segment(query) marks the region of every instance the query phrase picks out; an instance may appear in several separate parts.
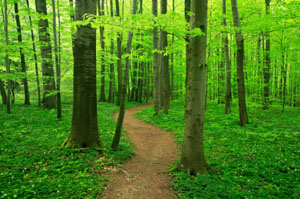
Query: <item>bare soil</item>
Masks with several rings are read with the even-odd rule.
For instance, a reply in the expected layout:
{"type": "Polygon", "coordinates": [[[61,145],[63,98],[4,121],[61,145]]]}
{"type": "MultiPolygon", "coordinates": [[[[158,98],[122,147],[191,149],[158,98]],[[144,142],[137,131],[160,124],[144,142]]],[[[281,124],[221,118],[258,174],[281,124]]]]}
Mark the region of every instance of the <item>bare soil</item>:
{"type": "MultiPolygon", "coordinates": [[[[127,132],[126,136],[129,138],[135,147],[136,155],[126,162],[123,168],[111,174],[110,181],[108,182],[108,186],[104,193],[103,199],[172,199],[177,198],[171,186],[170,181],[171,181],[170,177],[166,172],[171,163],[176,160],[178,153],[178,147],[170,133],[162,130],[157,127],[151,125],[143,122],[133,116],[136,112],[145,108],[150,105],[143,105],[141,106],[132,108],[126,110],[123,126],[127,132]]],[[[113,118],[117,119],[118,114],[116,113],[113,118]]]]}

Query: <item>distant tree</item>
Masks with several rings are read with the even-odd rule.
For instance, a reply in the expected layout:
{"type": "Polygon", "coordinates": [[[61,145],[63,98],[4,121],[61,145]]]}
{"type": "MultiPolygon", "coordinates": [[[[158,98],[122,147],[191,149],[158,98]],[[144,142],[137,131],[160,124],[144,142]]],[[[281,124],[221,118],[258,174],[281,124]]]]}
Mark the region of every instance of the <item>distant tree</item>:
{"type": "MultiPolygon", "coordinates": [[[[74,43],[74,79],[73,102],[73,110],[71,132],[70,136],[62,145],[66,147],[77,148],[83,148],[87,147],[97,149],[101,149],[101,144],[99,136],[97,117],[96,81],[96,29],[91,27],[91,24],[78,26],[75,34],[74,43]]],[[[79,22],[83,20],[83,16],[87,14],[96,15],[96,0],[76,0],[75,13],[75,21],[79,22]]]]}
{"type": "Polygon", "coordinates": [[[52,57],[52,51],[50,39],[49,26],[48,20],[46,16],[47,16],[47,7],[46,0],[39,0],[34,2],[36,2],[36,9],[40,16],[39,19],[39,40],[41,43],[41,52],[42,64],[43,84],[44,90],[42,102],[43,107],[48,108],[55,108],[56,106],[56,96],[54,93],[56,92],[55,83],[53,64],[52,57]]]}
{"type": "Polygon", "coordinates": [[[185,125],[184,138],[180,160],[178,167],[179,169],[186,170],[192,175],[200,174],[205,175],[207,174],[207,165],[204,153],[203,139],[205,106],[206,96],[207,67],[206,58],[206,51],[207,41],[206,37],[207,29],[207,0],[191,0],[191,11],[194,13],[191,17],[191,30],[200,29],[205,35],[190,35],[190,59],[187,74],[188,72],[186,83],[187,83],[186,96],[185,119],[185,125]]]}
{"type": "MultiPolygon", "coordinates": [[[[100,86],[100,96],[99,100],[100,102],[104,102],[106,101],[105,94],[105,43],[104,30],[104,26],[100,26],[100,37],[101,53],[101,69],[100,86]]],[[[105,13],[104,0],[99,0],[98,2],[97,0],[98,6],[98,15],[100,16],[104,16],[105,13]]]]}

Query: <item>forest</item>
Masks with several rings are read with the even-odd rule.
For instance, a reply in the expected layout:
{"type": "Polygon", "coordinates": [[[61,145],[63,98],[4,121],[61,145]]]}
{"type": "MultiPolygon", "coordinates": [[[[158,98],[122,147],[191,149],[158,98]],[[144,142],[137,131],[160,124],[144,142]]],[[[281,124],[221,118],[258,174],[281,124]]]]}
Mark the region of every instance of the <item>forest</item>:
{"type": "Polygon", "coordinates": [[[300,198],[300,0],[294,0],[68,0],[0,0],[0,94],[0,198],[68,198],[141,199],[262,198],[300,198]]]}

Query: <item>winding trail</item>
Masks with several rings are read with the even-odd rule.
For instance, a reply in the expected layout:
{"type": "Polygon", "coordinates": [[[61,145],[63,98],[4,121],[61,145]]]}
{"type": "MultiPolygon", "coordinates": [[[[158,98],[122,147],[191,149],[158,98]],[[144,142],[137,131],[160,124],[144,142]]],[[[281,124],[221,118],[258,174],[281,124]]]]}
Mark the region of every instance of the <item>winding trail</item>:
{"type": "MultiPolygon", "coordinates": [[[[169,133],[149,124],[143,122],[134,117],[134,114],[138,111],[146,108],[150,104],[132,108],[126,110],[123,126],[127,132],[127,136],[131,141],[135,147],[136,155],[126,162],[123,168],[116,172],[111,174],[110,180],[103,196],[104,199],[172,199],[177,198],[171,186],[170,182],[171,180],[166,171],[169,165],[176,160],[178,153],[178,149],[176,144],[170,133],[169,133]]],[[[117,119],[118,113],[116,113],[113,118],[117,119]]]]}

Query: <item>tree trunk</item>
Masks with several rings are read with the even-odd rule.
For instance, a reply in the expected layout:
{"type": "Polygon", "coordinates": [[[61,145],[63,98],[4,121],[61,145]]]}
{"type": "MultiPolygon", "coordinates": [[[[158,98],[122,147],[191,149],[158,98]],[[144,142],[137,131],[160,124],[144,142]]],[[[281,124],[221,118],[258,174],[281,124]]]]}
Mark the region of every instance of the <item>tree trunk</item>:
{"type": "Polygon", "coordinates": [[[53,27],[54,43],[55,62],[56,66],[56,70],[57,88],[57,95],[56,93],[57,101],[57,118],[60,119],[62,118],[61,102],[60,87],[60,67],[58,51],[57,37],[56,24],[56,9],[55,0],[52,0],[53,23],[53,27]]]}
{"type": "Polygon", "coordinates": [[[207,165],[204,153],[203,141],[204,121],[205,105],[206,95],[205,97],[206,89],[207,70],[206,55],[206,45],[207,41],[206,37],[207,29],[207,0],[191,0],[191,10],[194,14],[191,18],[191,31],[195,28],[200,28],[205,35],[201,36],[191,36],[190,41],[190,46],[191,50],[188,74],[186,96],[185,121],[185,129],[183,145],[181,157],[179,165],[180,169],[187,170],[192,175],[200,174],[205,175],[207,174],[207,165]]]}
{"type": "MultiPolygon", "coordinates": [[[[231,66],[229,53],[228,44],[228,34],[226,31],[223,36],[224,48],[224,54],[226,69],[226,73],[225,98],[225,114],[229,114],[231,111],[231,102],[230,104],[231,98],[231,66]]],[[[226,14],[226,0],[222,0],[223,10],[223,26],[226,28],[227,25],[225,16],[226,14]]]]}
{"type": "MultiPolygon", "coordinates": [[[[264,36],[266,39],[266,43],[265,50],[264,55],[265,53],[265,63],[263,68],[264,76],[264,96],[263,105],[263,109],[268,109],[269,107],[270,102],[269,101],[269,88],[270,70],[270,66],[271,62],[270,57],[270,37],[269,32],[266,32],[264,36]]],[[[265,3],[266,15],[268,15],[270,11],[270,4],[271,0],[265,0],[265,3]]]]}
{"type": "MultiPolygon", "coordinates": [[[[159,57],[159,61],[161,72],[161,80],[160,85],[161,89],[162,103],[164,108],[163,111],[166,114],[168,114],[168,110],[170,105],[170,87],[169,68],[169,56],[165,53],[167,53],[166,49],[168,46],[167,33],[164,29],[160,31],[159,42],[159,48],[160,52],[159,57]]],[[[161,14],[166,14],[167,12],[167,0],[161,0],[161,14]]]]}
{"type": "MultiPolygon", "coordinates": [[[[83,148],[87,147],[99,150],[101,147],[99,136],[97,116],[96,81],[96,29],[92,28],[90,23],[87,25],[82,25],[77,27],[77,32],[75,33],[74,44],[74,79],[73,102],[73,110],[71,132],[70,136],[62,145],[66,147],[77,148],[83,148]]],[[[89,14],[96,15],[96,0],[76,0],[75,11],[75,21],[83,21],[83,14],[89,14]]]]}
{"type": "MultiPolygon", "coordinates": [[[[157,26],[154,26],[152,35],[153,47],[153,72],[153,87],[154,93],[153,91],[154,105],[154,114],[155,116],[158,115],[158,111],[161,109],[160,94],[160,81],[159,60],[159,55],[157,51],[158,49],[158,30],[157,26]]],[[[152,13],[156,18],[157,16],[157,10],[158,5],[157,4],[157,0],[152,0],[152,13]]]]}
{"type": "Polygon", "coordinates": [[[10,100],[11,85],[10,74],[10,65],[9,60],[8,47],[9,43],[8,32],[8,13],[7,4],[7,0],[4,0],[4,12],[2,8],[1,9],[4,23],[5,41],[6,46],[5,51],[5,59],[6,71],[9,77],[8,81],[7,82],[7,96],[6,101],[7,113],[9,114],[11,113],[10,100]]]}
{"type": "MultiPolygon", "coordinates": [[[[106,101],[105,96],[105,49],[104,26],[100,26],[100,35],[101,53],[101,75],[100,86],[100,97],[99,101],[101,102],[105,102],[106,101]]],[[[105,13],[104,0],[99,0],[98,3],[98,12],[99,16],[104,16],[105,13]]]]}
{"type": "MultiPolygon", "coordinates": [[[[52,51],[50,39],[48,19],[43,17],[39,19],[39,41],[42,43],[41,48],[42,67],[43,81],[43,86],[44,88],[42,104],[44,108],[55,108],[56,104],[56,97],[57,96],[52,93],[56,91],[55,85],[54,74],[52,59],[52,51]]],[[[38,13],[42,16],[47,16],[47,11],[46,0],[38,0],[40,1],[36,1],[36,9],[38,13]]]]}
{"type": "MultiPolygon", "coordinates": [[[[109,83],[109,95],[108,102],[113,103],[114,103],[115,89],[115,82],[114,65],[114,59],[113,61],[114,53],[114,41],[115,40],[111,39],[111,52],[110,50],[111,56],[110,70],[109,83]]],[[[113,0],[110,0],[110,6],[111,12],[110,10],[111,17],[114,17],[113,8],[113,0]]]]}
{"type": "MultiPolygon", "coordinates": [[[[190,78],[188,77],[189,73],[187,71],[189,70],[190,62],[189,64],[190,60],[190,43],[189,38],[190,40],[190,35],[188,34],[185,35],[186,39],[186,43],[185,47],[186,55],[186,75],[185,88],[187,91],[187,80],[190,78]]],[[[190,23],[190,17],[189,13],[191,10],[191,0],[185,0],[185,19],[187,23],[190,23]]],[[[185,99],[187,99],[186,97],[185,99]]]]}
{"type": "Polygon", "coordinates": [[[2,102],[5,106],[7,102],[7,97],[4,85],[4,83],[0,78],[0,89],[2,100],[2,102]]]}
{"type": "Polygon", "coordinates": [[[15,18],[17,27],[18,37],[18,41],[20,45],[19,52],[20,50],[21,65],[22,73],[24,73],[24,77],[22,80],[24,87],[25,100],[24,104],[29,105],[30,105],[29,89],[27,77],[26,65],[24,51],[23,53],[22,40],[22,36],[20,18],[19,14],[18,3],[14,3],[15,14],[15,18]]]}
{"type": "Polygon", "coordinates": [[[240,118],[239,124],[242,126],[248,124],[248,118],[246,104],[245,90],[244,81],[244,73],[243,69],[244,61],[244,41],[243,37],[242,32],[240,29],[241,26],[239,16],[237,2],[236,0],[231,0],[232,10],[234,25],[236,28],[240,28],[236,32],[237,55],[237,77],[238,89],[239,109],[239,120],[240,118]]]}
{"type": "MultiPolygon", "coordinates": [[[[126,99],[127,85],[129,73],[129,67],[130,63],[129,56],[126,56],[125,63],[125,68],[122,85],[123,85],[122,89],[122,93],[118,119],[114,137],[113,139],[112,146],[111,146],[113,150],[117,150],[118,148],[121,136],[122,127],[125,114],[126,103],[126,99]]],[[[132,37],[133,39],[133,32],[128,32],[126,50],[126,54],[130,55],[131,53],[132,37]]],[[[133,5],[132,14],[134,15],[136,14],[137,6],[137,0],[133,0],[133,5]]]]}
{"type": "Polygon", "coordinates": [[[30,27],[31,34],[31,38],[33,47],[34,57],[35,68],[36,78],[37,85],[38,99],[38,105],[40,108],[41,104],[41,95],[40,86],[39,75],[38,66],[37,55],[36,51],[35,38],[32,26],[31,12],[30,9],[29,0],[26,0],[28,10],[29,14],[28,12],[29,15],[28,15],[30,27]]]}

